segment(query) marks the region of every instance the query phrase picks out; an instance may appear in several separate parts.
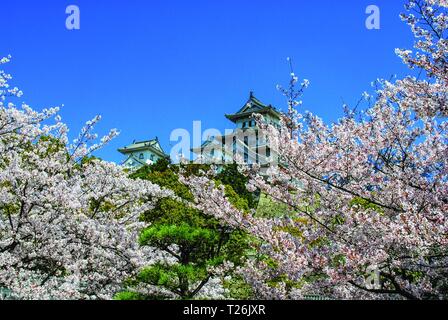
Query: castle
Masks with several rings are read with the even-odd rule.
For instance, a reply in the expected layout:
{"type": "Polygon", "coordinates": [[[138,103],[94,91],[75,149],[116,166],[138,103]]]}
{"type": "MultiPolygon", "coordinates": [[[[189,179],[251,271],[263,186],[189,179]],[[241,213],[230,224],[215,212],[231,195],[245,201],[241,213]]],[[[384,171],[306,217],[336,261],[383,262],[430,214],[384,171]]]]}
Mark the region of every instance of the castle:
{"type": "Polygon", "coordinates": [[[159,160],[163,158],[170,158],[164,151],[161,146],[158,137],[152,140],[142,141],[133,141],[133,143],[117,150],[121,153],[127,158],[122,162],[122,166],[132,169],[138,168],[145,165],[150,165],[155,163],[159,160]]]}
{"type": "MultiPolygon", "coordinates": [[[[274,150],[270,149],[269,139],[258,126],[252,114],[261,114],[264,118],[265,122],[278,127],[281,117],[281,112],[271,105],[267,105],[263,103],[254,96],[253,92],[250,92],[249,98],[243,106],[235,113],[225,115],[235,126],[231,133],[220,136],[209,137],[201,146],[190,149],[196,156],[195,162],[215,164],[232,163],[237,155],[243,162],[250,165],[256,163],[266,167],[278,160],[274,150]]],[[[137,168],[146,164],[151,164],[157,162],[160,158],[170,158],[163,150],[157,138],[156,139],[139,142],[134,142],[130,145],[117,150],[127,157],[122,164],[122,165],[128,168],[137,168]]]]}

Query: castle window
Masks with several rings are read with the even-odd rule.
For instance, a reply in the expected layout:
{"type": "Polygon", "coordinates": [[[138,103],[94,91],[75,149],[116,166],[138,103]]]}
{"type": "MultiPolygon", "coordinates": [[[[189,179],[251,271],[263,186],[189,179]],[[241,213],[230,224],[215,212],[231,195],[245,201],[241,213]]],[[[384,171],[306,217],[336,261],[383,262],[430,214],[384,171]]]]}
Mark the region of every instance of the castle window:
{"type": "Polygon", "coordinates": [[[247,122],[243,122],[242,127],[242,128],[246,128],[247,126],[247,122]]]}
{"type": "Polygon", "coordinates": [[[144,159],[144,154],[142,153],[140,153],[139,158],[140,160],[144,159]]]}

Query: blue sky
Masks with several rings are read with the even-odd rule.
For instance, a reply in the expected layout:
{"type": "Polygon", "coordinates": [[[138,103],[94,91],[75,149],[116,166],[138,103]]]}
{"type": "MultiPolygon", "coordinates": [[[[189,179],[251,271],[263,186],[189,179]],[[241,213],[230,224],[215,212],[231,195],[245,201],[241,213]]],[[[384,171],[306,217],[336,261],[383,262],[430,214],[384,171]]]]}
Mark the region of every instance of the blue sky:
{"type": "Polygon", "coordinates": [[[252,89],[260,100],[282,108],[286,103],[276,88],[276,84],[286,84],[289,76],[288,56],[293,58],[296,74],[312,82],[304,97],[304,108],[323,117],[328,122],[336,120],[342,113],[342,103],[356,104],[362,92],[370,89],[370,83],[378,77],[389,78],[392,74],[403,75],[408,71],[394,53],[396,47],[411,48],[413,43],[412,33],[398,16],[403,10],[404,0],[319,0],[234,0],[220,1],[206,0],[196,1],[164,0],[74,0],[70,2],[58,0],[2,1],[0,8],[2,38],[0,42],[0,57],[11,53],[13,60],[6,70],[14,75],[14,83],[26,93],[22,99],[37,109],[49,106],[64,104],[61,114],[74,136],[85,121],[100,113],[103,118],[97,132],[104,133],[111,128],[119,128],[121,135],[97,154],[106,160],[119,161],[123,159],[116,149],[135,140],[143,140],[158,136],[167,153],[170,149],[170,132],[177,128],[192,129],[193,120],[201,120],[203,129],[212,128],[223,130],[233,126],[223,115],[238,110],[246,101],[252,89]],[[65,27],[65,9],[71,3],[79,6],[81,13],[81,29],[69,31],[65,27]],[[365,8],[372,3],[381,9],[381,30],[367,30],[365,8]]]}

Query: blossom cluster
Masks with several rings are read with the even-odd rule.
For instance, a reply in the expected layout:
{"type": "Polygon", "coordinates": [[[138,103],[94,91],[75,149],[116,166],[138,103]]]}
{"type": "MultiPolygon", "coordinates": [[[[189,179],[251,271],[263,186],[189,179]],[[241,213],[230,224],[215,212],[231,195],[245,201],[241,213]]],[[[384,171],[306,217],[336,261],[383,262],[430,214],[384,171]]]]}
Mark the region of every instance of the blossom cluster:
{"type": "Polygon", "coordinates": [[[240,168],[251,178],[247,188],[260,191],[276,202],[285,204],[292,210],[281,217],[259,217],[241,212],[231,205],[222,191],[214,185],[213,180],[205,177],[190,177],[188,181],[200,209],[232,225],[240,226],[261,240],[260,252],[270,259],[252,259],[242,273],[260,298],[295,299],[316,294],[332,298],[448,299],[448,148],[448,82],[447,0],[410,0],[407,5],[408,13],[401,16],[411,27],[416,39],[415,51],[396,50],[398,54],[409,67],[421,69],[426,76],[400,79],[394,82],[382,81],[379,89],[368,100],[372,102],[365,110],[349,112],[336,123],[328,124],[309,112],[302,114],[291,109],[301,103],[293,103],[303,90],[293,91],[297,78],[293,74],[289,90],[281,90],[288,98],[288,111],[280,129],[264,124],[262,117],[258,117],[258,125],[269,132],[270,141],[279,156],[279,166],[269,167],[267,175],[261,174],[258,166],[240,168]],[[368,282],[373,265],[379,276],[379,285],[371,287],[368,282]]]}
{"type": "MultiPolygon", "coordinates": [[[[23,95],[19,89],[10,87],[11,76],[0,70],[0,290],[10,298],[21,299],[110,299],[121,287],[122,282],[136,273],[139,268],[158,260],[159,253],[139,247],[137,240],[138,232],[142,227],[138,216],[150,209],[157,199],[173,194],[147,181],[129,179],[126,172],[118,165],[89,157],[92,152],[101,147],[116,135],[118,131],[114,130],[95,144],[97,137],[92,130],[100,118],[96,117],[87,123],[76,140],[70,143],[67,136],[68,129],[58,114],[58,108],[46,109],[39,113],[24,103],[19,107],[13,103],[23,95]]],[[[10,57],[0,59],[0,65],[9,62],[10,57]]]]}

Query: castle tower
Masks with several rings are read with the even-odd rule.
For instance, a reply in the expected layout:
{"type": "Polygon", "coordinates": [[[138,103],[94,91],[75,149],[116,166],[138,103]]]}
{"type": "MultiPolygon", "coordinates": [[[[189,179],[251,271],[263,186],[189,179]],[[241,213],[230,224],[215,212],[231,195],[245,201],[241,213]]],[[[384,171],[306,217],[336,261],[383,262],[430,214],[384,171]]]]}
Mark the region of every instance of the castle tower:
{"type": "Polygon", "coordinates": [[[123,166],[127,168],[136,169],[142,166],[146,165],[150,165],[156,162],[162,158],[170,158],[163,150],[157,137],[155,139],[144,141],[135,141],[131,144],[117,150],[127,157],[122,163],[123,166]]]}
{"type": "Polygon", "coordinates": [[[281,113],[271,105],[264,104],[254,96],[253,92],[250,92],[248,101],[234,114],[226,114],[225,117],[235,124],[235,128],[231,134],[227,134],[223,136],[212,137],[203,143],[200,147],[191,149],[197,155],[201,162],[219,164],[233,162],[235,155],[239,155],[246,164],[252,164],[257,163],[263,166],[269,165],[276,156],[272,151],[269,145],[268,139],[258,127],[256,121],[253,117],[253,114],[261,114],[266,122],[271,125],[278,126],[281,118],[281,113]]]}

